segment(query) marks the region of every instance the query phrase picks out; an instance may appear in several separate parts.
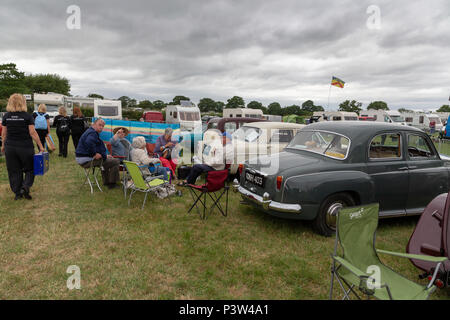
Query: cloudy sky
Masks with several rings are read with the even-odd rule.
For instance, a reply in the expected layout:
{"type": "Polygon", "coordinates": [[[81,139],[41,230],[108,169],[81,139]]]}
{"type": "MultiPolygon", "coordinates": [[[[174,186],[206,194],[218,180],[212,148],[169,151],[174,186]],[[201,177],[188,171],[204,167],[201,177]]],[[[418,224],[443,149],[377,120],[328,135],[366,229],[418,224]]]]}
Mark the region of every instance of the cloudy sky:
{"type": "Polygon", "coordinates": [[[44,1],[0,0],[0,63],[15,62],[20,70],[30,73],[56,73],[70,79],[73,95],[86,95],[94,91],[112,99],[125,95],[141,100],[145,99],[171,101],[175,95],[185,95],[195,102],[204,97],[225,101],[235,95],[243,97],[246,102],[257,100],[267,105],[275,100],[283,105],[300,104],[309,99],[327,108],[330,94],[330,110],[344,100],[353,99],[363,102],[365,106],[372,101],[385,100],[393,110],[402,107],[421,109],[432,109],[448,103],[450,92],[450,0],[415,1],[315,0],[268,0],[264,1],[226,0],[104,1],[70,0],[44,1]],[[80,7],[80,29],[68,29],[67,24],[77,22],[67,10],[72,4],[80,7]],[[346,81],[345,89],[329,86],[333,75],[346,81]]]}

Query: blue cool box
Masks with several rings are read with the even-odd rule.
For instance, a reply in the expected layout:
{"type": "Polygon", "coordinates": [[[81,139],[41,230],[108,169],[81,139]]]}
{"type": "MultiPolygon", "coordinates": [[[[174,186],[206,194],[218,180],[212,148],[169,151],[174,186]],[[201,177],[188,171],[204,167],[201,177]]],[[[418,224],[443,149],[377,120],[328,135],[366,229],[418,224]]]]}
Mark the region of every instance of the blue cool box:
{"type": "Polygon", "coordinates": [[[42,153],[35,154],[34,157],[34,174],[37,175],[44,175],[49,169],[49,153],[47,152],[40,152],[42,153]]]}

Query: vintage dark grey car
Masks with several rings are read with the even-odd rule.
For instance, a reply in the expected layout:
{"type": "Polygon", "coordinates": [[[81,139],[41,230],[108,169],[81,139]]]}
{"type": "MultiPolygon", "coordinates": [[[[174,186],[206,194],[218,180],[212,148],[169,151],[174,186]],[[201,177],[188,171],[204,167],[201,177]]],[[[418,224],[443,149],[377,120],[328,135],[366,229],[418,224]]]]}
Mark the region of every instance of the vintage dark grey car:
{"type": "Polygon", "coordinates": [[[234,189],[241,194],[244,202],[263,208],[266,212],[282,218],[312,220],[317,233],[328,236],[334,233],[336,220],[336,211],[341,207],[380,202],[380,217],[389,217],[421,214],[428,203],[438,195],[449,191],[449,180],[450,158],[438,154],[437,150],[427,134],[418,129],[394,124],[367,122],[323,122],[310,125],[300,130],[288,146],[281,153],[259,158],[256,164],[246,163],[241,170],[240,182],[234,181],[234,189]],[[274,162],[278,167],[274,171],[274,162]]]}

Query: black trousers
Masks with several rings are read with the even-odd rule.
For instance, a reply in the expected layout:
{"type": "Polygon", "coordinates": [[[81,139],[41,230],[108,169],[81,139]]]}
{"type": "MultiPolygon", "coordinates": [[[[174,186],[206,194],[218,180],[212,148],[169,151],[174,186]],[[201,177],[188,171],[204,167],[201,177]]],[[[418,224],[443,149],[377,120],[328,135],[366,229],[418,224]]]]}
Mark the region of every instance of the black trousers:
{"type": "Polygon", "coordinates": [[[10,185],[12,191],[16,194],[20,194],[21,189],[23,188],[28,191],[32,186],[34,182],[34,147],[28,148],[8,146],[6,144],[5,149],[5,155],[6,163],[10,185]]]}
{"type": "MultiPolygon", "coordinates": [[[[48,132],[48,130],[46,129],[36,129],[36,131],[38,134],[38,135],[43,147],[45,148],[45,137],[47,136],[48,132]]],[[[39,152],[39,147],[38,150],[39,152]]]]}
{"type": "Polygon", "coordinates": [[[70,136],[70,133],[65,133],[65,134],[58,132],[57,133],[57,134],[59,142],[59,154],[65,157],[67,157],[68,144],[70,136]]]}
{"type": "Polygon", "coordinates": [[[195,184],[197,178],[204,172],[212,171],[215,170],[215,169],[205,164],[194,164],[186,180],[188,184],[195,184]]]}
{"type": "MultiPolygon", "coordinates": [[[[115,158],[111,158],[103,161],[100,160],[102,159],[97,160],[93,160],[93,166],[98,167],[99,167],[101,164],[104,170],[102,170],[102,176],[103,184],[105,185],[112,184],[116,184],[120,179],[119,167],[120,163],[119,159],[115,158]]],[[[84,164],[81,166],[87,168],[91,165],[89,161],[88,162],[84,164]]]]}
{"type": "Polygon", "coordinates": [[[72,136],[73,144],[75,149],[75,151],[78,145],[79,140],[83,133],[73,133],[72,131],[72,136]]]}

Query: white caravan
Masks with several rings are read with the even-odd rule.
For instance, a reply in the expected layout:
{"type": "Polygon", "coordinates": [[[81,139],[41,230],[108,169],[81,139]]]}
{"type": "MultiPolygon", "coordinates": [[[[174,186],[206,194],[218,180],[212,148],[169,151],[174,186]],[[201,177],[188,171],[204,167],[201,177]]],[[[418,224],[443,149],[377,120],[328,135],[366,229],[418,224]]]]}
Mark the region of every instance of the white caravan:
{"type": "Polygon", "coordinates": [[[325,121],[358,121],[358,114],[354,112],[334,111],[319,111],[313,113],[313,117],[319,117],[318,121],[320,122],[325,121]]]}
{"type": "Polygon", "coordinates": [[[414,112],[401,113],[405,117],[405,121],[407,125],[415,127],[425,131],[430,131],[430,126],[431,122],[435,122],[435,130],[438,131],[442,129],[443,125],[441,119],[438,115],[434,113],[414,112]]]}
{"type": "Polygon", "coordinates": [[[50,120],[50,125],[53,125],[54,117],[60,113],[58,111],[59,107],[65,106],[69,115],[72,114],[72,108],[66,106],[65,100],[67,97],[61,94],[51,92],[46,94],[42,94],[34,93],[34,110],[37,111],[40,104],[46,104],[47,113],[50,117],[49,122],[50,120]]]}
{"type": "Polygon", "coordinates": [[[263,111],[259,109],[243,108],[231,108],[229,109],[223,109],[223,118],[236,118],[243,117],[254,118],[258,118],[263,119],[263,111]]]}
{"type": "Polygon", "coordinates": [[[278,115],[263,115],[263,119],[271,122],[282,122],[282,116],[278,115]]]}
{"type": "Polygon", "coordinates": [[[121,120],[122,118],[122,104],[120,100],[107,100],[95,99],[94,102],[94,117],[99,118],[116,119],[121,120]]]}
{"type": "Polygon", "coordinates": [[[179,105],[168,105],[165,110],[166,114],[166,123],[173,124],[180,124],[181,131],[198,132],[202,132],[202,124],[201,120],[200,111],[196,105],[189,101],[181,101],[179,105]]]}
{"type": "Polygon", "coordinates": [[[360,116],[363,117],[372,117],[376,120],[373,120],[379,122],[394,123],[403,125],[407,125],[404,118],[400,112],[393,110],[386,111],[384,110],[365,110],[360,112],[360,116]]]}

